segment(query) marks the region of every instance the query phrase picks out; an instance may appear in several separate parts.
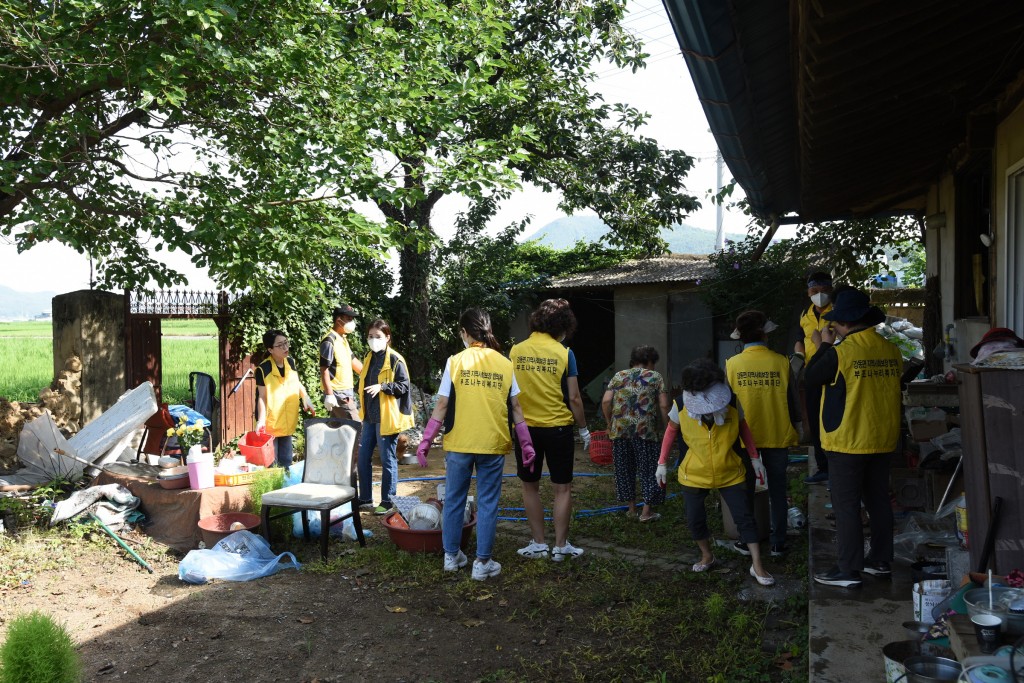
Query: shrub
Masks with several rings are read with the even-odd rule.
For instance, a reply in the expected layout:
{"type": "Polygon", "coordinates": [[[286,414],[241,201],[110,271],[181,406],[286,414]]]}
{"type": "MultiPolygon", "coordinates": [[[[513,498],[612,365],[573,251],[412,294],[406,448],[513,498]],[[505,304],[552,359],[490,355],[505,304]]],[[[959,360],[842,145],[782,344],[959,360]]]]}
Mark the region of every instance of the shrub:
{"type": "Polygon", "coordinates": [[[0,683],[69,683],[81,680],[81,666],[75,646],[69,634],[64,627],[58,624],[49,616],[38,611],[17,617],[10,622],[7,638],[0,648],[0,683]]]}

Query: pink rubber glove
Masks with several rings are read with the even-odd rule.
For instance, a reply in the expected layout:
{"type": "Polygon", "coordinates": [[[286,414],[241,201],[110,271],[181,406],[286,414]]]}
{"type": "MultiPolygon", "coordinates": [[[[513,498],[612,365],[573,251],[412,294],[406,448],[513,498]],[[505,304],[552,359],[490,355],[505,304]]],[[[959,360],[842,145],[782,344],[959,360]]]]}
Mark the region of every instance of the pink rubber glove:
{"type": "Polygon", "coordinates": [[[419,465],[424,468],[428,466],[427,457],[432,441],[440,431],[442,424],[440,421],[434,418],[430,418],[424,431],[423,437],[417,449],[416,454],[419,465]]]}
{"type": "Polygon", "coordinates": [[[528,469],[532,469],[536,454],[526,421],[515,424],[515,429],[521,448],[523,466],[528,469]]]}

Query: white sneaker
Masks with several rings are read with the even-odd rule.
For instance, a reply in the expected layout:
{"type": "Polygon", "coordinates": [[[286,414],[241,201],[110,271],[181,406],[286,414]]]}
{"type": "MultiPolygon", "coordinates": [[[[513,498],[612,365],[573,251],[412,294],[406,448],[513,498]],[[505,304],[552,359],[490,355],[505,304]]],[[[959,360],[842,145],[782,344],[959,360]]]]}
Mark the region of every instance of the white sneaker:
{"type": "Polygon", "coordinates": [[[547,543],[538,543],[532,540],[531,540],[530,544],[525,547],[518,550],[518,554],[526,558],[535,559],[546,559],[549,553],[549,549],[547,543]]]}
{"type": "Polygon", "coordinates": [[[492,559],[488,559],[486,562],[482,562],[478,559],[474,561],[472,572],[472,580],[483,581],[491,577],[499,575],[501,571],[501,565],[492,559]]]}
{"type": "Polygon", "coordinates": [[[465,554],[460,549],[457,554],[453,554],[445,553],[444,562],[444,572],[453,572],[458,570],[467,564],[468,560],[465,554]]]}
{"type": "Polygon", "coordinates": [[[581,556],[584,552],[584,549],[575,547],[566,541],[565,545],[560,547],[556,546],[552,548],[551,555],[552,561],[560,562],[567,558],[573,558],[581,556]]]}

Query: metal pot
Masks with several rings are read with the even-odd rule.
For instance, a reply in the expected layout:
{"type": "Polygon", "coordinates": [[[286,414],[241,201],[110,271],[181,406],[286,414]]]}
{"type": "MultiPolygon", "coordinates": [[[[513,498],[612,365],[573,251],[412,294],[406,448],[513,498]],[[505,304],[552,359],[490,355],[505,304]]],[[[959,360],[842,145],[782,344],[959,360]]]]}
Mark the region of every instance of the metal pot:
{"type": "Polygon", "coordinates": [[[906,682],[911,683],[956,683],[962,671],[962,665],[955,660],[936,656],[923,655],[907,658],[904,662],[906,673],[906,682]]]}

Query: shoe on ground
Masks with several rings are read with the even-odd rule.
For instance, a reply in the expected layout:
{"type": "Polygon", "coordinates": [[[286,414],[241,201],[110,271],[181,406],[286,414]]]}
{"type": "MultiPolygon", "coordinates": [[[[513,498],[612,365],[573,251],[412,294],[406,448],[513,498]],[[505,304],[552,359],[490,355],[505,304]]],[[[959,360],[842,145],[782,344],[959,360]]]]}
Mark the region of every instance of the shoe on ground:
{"type": "Polygon", "coordinates": [[[829,478],[828,472],[817,471],[816,473],[805,478],[804,481],[807,484],[816,484],[820,483],[827,482],[829,478]]]}
{"type": "Polygon", "coordinates": [[[652,522],[657,520],[661,518],[661,514],[654,511],[649,517],[639,516],[638,518],[640,522],[652,522]]]}
{"type": "Polygon", "coordinates": [[[560,547],[558,546],[553,547],[551,551],[551,559],[556,562],[560,562],[567,558],[570,559],[581,556],[584,552],[584,549],[572,546],[567,540],[565,545],[560,547]]]}
{"type": "Polygon", "coordinates": [[[384,515],[391,511],[394,505],[391,504],[382,504],[373,509],[373,515],[384,515]]]}
{"type": "Polygon", "coordinates": [[[547,543],[539,543],[532,541],[526,546],[517,550],[517,552],[520,556],[531,559],[546,559],[549,554],[549,549],[547,543]]]}
{"type": "Polygon", "coordinates": [[[750,556],[751,553],[746,543],[744,543],[741,541],[737,541],[732,544],[731,549],[745,556],[750,556]]]}
{"type": "Polygon", "coordinates": [[[813,578],[815,582],[825,585],[849,588],[861,587],[862,583],[859,572],[842,572],[838,567],[834,567],[828,571],[815,574],[813,578]]]}
{"type": "Polygon", "coordinates": [[[501,571],[501,565],[492,559],[488,559],[486,562],[482,562],[478,559],[474,561],[472,572],[472,580],[483,581],[489,578],[499,575],[501,571]]]}
{"type": "Polygon", "coordinates": [[[864,566],[862,571],[870,575],[881,578],[887,578],[891,577],[891,566],[889,562],[879,561],[881,562],[865,562],[864,566]]]}
{"type": "Polygon", "coordinates": [[[761,586],[769,587],[775,584],[775,579],[770,574],[763,577],[757,574],[755,570],[753,565],[751,565],[749,571],[750,576],[756,580],[761,586]]]}
{"type": "Polygon", "coordinates": [[[455,554],[445,553],[444,560],[444,572],[453,572],[458,570],[467,565],[468,560],[465,554],[460,550],[455,554]]]}
{"type": "Polygon", "coordinates": [[[363,502],[358,502],[358,509],[361,511],[374,511],[375,507],[372,501],[367,501],[363,502]]]}
{"type": "Polygon", "coordinates": [[[781,557],[785,555],[787,551],[785,544],[772,544],[770,547],[770,555],[773,557],[781,557]]]}

